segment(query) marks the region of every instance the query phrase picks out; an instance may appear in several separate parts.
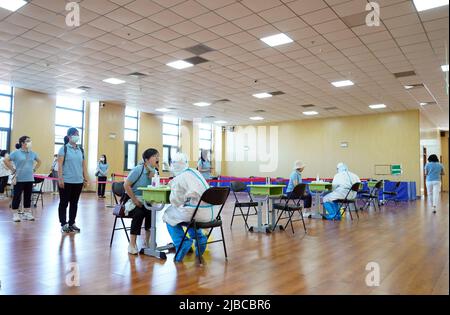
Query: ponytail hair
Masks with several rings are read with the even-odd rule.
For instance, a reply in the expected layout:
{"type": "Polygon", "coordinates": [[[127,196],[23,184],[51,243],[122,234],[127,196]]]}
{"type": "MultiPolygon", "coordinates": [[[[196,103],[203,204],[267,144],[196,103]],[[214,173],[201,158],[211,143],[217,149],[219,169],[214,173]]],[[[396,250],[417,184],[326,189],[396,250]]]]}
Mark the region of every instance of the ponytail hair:
{"type": "Polygon", "coordinates": [[[16,149],[20,149],[21,148],[23,143],[25,143],[28,138],[29,140],[29,137],[27,136],[23,136],[19,138],[18,143],[15,144],[16,149]]]}
{"type": "Polygon", "coordinates": [[[64,139],[64,144],[65,146],[68,142],[69,144],[69,136],[65,136],[64,139]]]}

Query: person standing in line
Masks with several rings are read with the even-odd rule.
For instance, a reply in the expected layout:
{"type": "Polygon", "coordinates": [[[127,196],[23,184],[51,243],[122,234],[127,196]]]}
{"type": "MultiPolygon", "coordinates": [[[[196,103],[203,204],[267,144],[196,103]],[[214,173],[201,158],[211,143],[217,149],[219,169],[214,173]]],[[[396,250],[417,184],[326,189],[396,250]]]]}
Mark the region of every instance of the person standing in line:
{"type": "Polygon", "coordinates": [[[426,177],[426,183],[428,196],[431,200],[432,204],[433,213],[436,213],[436,209],[440,199],[441,181],[441,175],[444,175],[444,169],[438,158],[434,153],[428,157],[428,164],[427,162],[424,168],[426,177]]]}
{"type": "Polygon", "coordinates": [[[106,183],[99,183],[102,182],[106,182],[107,180],[109,165],[107,164],[107,160],[106,155],[102,154],[100,158],[97,167],[96,173],[98,180],[98,198],[105,198],[105,191],[106,183]]]}
{"type": "Polygon", "coordinates": [[[212,171],[211,163],[209,157],[209,151],[205,149],[201,149],[201,154],[200,158],[198,162],[198,170],[205,179],[207,180],[211,179],[211,169],[212,171]]]}
{"type": "Polygon", "coordinates": [[[34,220],[31,210],[31,198],[34,181],[34,172],[38,169],[41,164],[41,162],[36,153],[32,151],[32,142],[30,137],[26,136],[22,136],[16,144],[16,150],[3,160],[7,168],[13,173],[14,179],[13,199],[12,203],[13,217],[13,222],[20,222],[22,219],[30,221],[34,220]],[[24,212],[20,214],[19,209],[22,197],[23,192],[23,204],[24,212]],[[11,162],[14,162],[15,170],[13,166],[11,162]]]}
{"type": "Polygon", "coordinates": [[[11,175],[11,172],[7,166],[5,164],[3,160],[9,156],[6,150],[1,150],[0,153],[0,200],[6,199],[4,194],[6,185],[7,185],[9,176],[11,175]]]}
{"type": "Polygon", "coordinates": [[[83,187],[87,184],[88,180],[86,164],[83,149],[77,144],[80,138],[79,135],[79,131],[75,128],[69,128],[67,134],[64,138],[64,144],[60,149],[58,153],[58,182],[60,199],[59,208],[59,218],[63,233],[80,232],[80,228],[75,225],[79,198],[83,187]],[[69,221],[67,222],[66,214],[69,203],[70,203],[69,212],[69,221]]]}
{"type": "MultiPolygon", "coordinates": [[[[58,155],[56,154],[54,154],[54,158],[52,163],[51,172],[51,177],[54,178],[58,178],[58,155]]],[[[58,181],[56,180],[52,180],[53,187],[53,191],[52,194],[58,194],[58,181]]]]}

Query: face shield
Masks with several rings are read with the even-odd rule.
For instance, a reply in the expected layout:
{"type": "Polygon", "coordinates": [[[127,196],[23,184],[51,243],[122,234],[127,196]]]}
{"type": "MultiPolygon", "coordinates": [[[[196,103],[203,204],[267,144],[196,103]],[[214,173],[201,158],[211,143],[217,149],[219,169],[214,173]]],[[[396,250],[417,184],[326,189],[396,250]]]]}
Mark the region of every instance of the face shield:
{"type": "Polygon", "coordinates": [[[172,161],[170,167],[170,172],[175,176],[179,175],[181,173],[188,168],[188,164],[186,155],[182,153],[176,153],[172,159],[172,161]]]}

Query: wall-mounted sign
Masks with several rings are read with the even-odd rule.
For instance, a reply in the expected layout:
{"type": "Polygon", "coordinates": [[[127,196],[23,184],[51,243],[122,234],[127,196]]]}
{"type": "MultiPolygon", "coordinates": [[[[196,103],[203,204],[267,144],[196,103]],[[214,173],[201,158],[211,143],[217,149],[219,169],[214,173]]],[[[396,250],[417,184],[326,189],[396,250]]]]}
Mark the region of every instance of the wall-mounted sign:
{"type": "Polygon", "coordinates": [[[346,141],[341,141],[340,146],[342,148],[348,148],[348,142],[346,141]]]}

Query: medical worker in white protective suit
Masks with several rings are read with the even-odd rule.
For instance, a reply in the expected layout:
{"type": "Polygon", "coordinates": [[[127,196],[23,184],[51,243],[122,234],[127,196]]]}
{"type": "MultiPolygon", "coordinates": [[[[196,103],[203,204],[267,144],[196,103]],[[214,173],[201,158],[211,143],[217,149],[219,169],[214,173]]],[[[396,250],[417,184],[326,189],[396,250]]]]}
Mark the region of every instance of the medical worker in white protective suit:
{"type": "Polygon", "coordinates": [[[332,183],[332,192],[326,194],[323,198],[323,205],[328,215],[325,215],[325,219],[331,220],[334,219],[339,219],[341,218],[337,203],[333,201],[340,199],[344,199],[349,192],[348,199],[352,199],[356,198],[356,192],[352,191],[349,193],[352,185],[358,182],[360,182],[360,178],[355,174],[349,171],[347,166],[342,162],[337,164],[337,173],[334,177],[332,183]]]}
{"type": "MultiPolygon", "coordinates": [[[[188,167],[188,163],[186,155],[182,153],[176,153],[172,160],[171,171],[175,177],[169,184],[171,188],[170,199],[170,207],[168,207],[163,216],[163,220],[166,224],[169,233],[177,250],[182,242],[184,231],[181,222],[190,222],[199,200],[204,191],[208,189],[209,185],[201,174],[196,170],[188,167]]],[[[195,219],[199,222],[209,222],[215,219],[213,207],[206,204],[202,204],[197,211],[195,219]]],[[[195,233],[193,228],[189,228],[188,233],[190,238],[186,237],[181,249],[174,260],[180,263],[190,249],[195,238],[195,233]]],[[[197,229],[197,235],[200,245],[196,243],[196,254],[205,252],[207,239],[200,229],[197,229]]]]}

